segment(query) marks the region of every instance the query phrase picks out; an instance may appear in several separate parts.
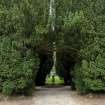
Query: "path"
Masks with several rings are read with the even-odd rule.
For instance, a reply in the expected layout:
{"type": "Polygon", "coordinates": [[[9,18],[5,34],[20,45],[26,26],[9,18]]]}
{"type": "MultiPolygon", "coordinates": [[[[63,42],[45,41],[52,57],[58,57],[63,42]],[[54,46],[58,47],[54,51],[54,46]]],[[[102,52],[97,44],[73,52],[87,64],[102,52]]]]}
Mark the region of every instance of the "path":
{"type": "Polygon", "coordinates": [[[70,87],[66,87],[54,88],[48,88],[42,87],[44,88],[40,87],[42,88],[37,88],[37,90],[33,95],[32,97],[24,97],[26,96],[17,97],[10,99],[5,99],[4,101],[0,101],[0,105],[105,105],[105,95],[100,95],[93,97],[91,95],[89,96],[81,96],[77,94],[77,92],[72,91],[71,92],[70,87]]]}

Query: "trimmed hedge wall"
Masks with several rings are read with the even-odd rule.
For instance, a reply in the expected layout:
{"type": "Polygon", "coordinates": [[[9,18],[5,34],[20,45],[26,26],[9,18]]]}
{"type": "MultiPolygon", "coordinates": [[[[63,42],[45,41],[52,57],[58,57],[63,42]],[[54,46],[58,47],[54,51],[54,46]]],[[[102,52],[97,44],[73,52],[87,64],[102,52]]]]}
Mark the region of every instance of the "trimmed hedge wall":
{"type": "Polygon", "coordinates": [[[74,80],[74,81],[76,88],[79,92],[83,93],[94,92],[98,92],[105,91],[105,68],[103,64],[104,63],[104,59],[101,58],[101,56],[98,56],[94,62],[90,61],[92,62],[87,62],[86,60],[82,60],[81,64],[78,65],[78,63],[75,67],[74,80]]]}
{"type": "Polygon", "coordinates": [[[0,43],[0,47],[1,45],[0,50],[0,90],[3,94],[10,95],[14,93],[25,93],[29,91],[33,88],[34,84],[34,79],[36,75],[37,71],[39,67],[39,60],[38,55],[33,53],[31,50],[32,49],[28,49],[21,44],[22,51],[24,48],[25,50],[25,52],[22,52],[21,49],[18,49],[16,43],[16,41],[12,41],[11,43],[11,39],[8,37],[4,37],[6,38],[1,38],[0,43]],[[22,55],[23,53],[24,55],[24,56],[22,55]]]}

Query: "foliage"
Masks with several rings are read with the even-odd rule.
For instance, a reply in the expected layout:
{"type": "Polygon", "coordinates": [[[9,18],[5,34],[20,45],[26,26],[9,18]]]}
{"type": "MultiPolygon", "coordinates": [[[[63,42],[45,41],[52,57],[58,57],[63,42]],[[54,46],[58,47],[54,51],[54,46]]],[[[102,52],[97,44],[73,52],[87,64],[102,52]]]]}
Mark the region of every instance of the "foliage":
{"type": "Polygon", "coordinates": [[[91,91],[95,92],[98,91],[105,91],[105,82],[104,84],[105,78],[104,79],[105,75],[104,62],[103,64],[104,59],[99,55],[94,62],[90,61],[92,62],[88,62],[85,60],[83,60],[81,65],[74,68],[76,69],[75,72],[75,76],[74,81],[76,85],[76,89],[82,92],[83,93],[91,91]]]}
{"type": "Polygon", "coordinates": [[[25,53],[27,54],[23,56],[25,57],[22,57],[21,53],[13,47],[15,46],[13,44],[11,47],[11,42],[8,37],[6,39],[6,37],[1,40],[0,45],[2,46],[1,49],[2,49],[0,55],[3,55],[1,56],[0,57],[0,76],[1,82],[0,87],[2,87],[1,91],[4,93],[9,95],[13,93],[13,92],[18,93],[24,92],[25,90],[26,89],[31,88],[30,85],[34,84],[34,80],[39,64],[39,59],[37,55],[33,55],[31,51],[28,48],[25,53]]]}
{"type": "Polygon", "coordinates": [[[53,81],[52,77],[48,75],[46,79],[46,84],[49,84],[47,85],[51,84],[58,84],[56,85],[61,84],[65,83],[64,82],[64,80],[58,76],[53,77],[55,78],[55,82],[53,83],[53,81]]]}
{"type": "Polygon", "coordinates": [[[2,0],[0,2],[0,91],[4,94],[10,95],[14,93],[24,93],[30,90],[30,88],[34,88],[29,85],[33,86],[35,77],[40,63],[37,52],[34,52],[33,49],[40,41],[38,41],[37,34],[35,34],[35,23],[34,25],[35,20],[34,19],[35,15],[33,12],[32,4],[30,4],[28,0],[23,2],[12,0],[8,1],[2,0]]]}
{"type": "MultiPolygon", "coordinates": [[[[90,28],[88,31],[87,29],[83,32],[85,32],[87,36],[88,34],[87,39],[89,39],[85,42],[82,43],[86,46],[82,46],[81,50],[80,48],[80,53],[81,59],[79,64],[80,65],[76,67],[74,77],[75,75],[75,80],[74,80],[77,89],[84,93],[85,92],[93,91],[94,92],[101,91],[105,91],[104,74],[105,71],[104,64],[105,66],[104,61],[105,60],[104,53],[104,43],[101,41],[104,41],[104,33],[103,29],[105,29],[105,28],[102,24],[104,24],[104,22],[102,23],[101,19],[103,18],[103,20],[105,19],[104,16],[104,14],[101,14],[104,8],[101,8],[100,5],[102,6],[104,4],[101,4],[102,2],[104,3],[104,1],[100,2],[98,0],[95,2],[90,2],[92,9],[89,8],[88,10],[89,10],[87,14],[87,11],[84,11],[85,14],[86,12],[86,18],[88,18],[89,25],[92,27],[90,31],[90,28]],[[98,13],[98,9],[100,6],[100,14],[98,13]],[[97,7],[96,5],[99,3],[99,4],[97,7]],[[92,17],[87,17],[90,16],[92,17]],[[96,18],[91,18],[94,17],[96,18]]],[[[83,39],[82,39],[83,41],[85,40],[83,39]]]]}
{"type": "Polygon", "coordinates": [[[77,52],[74,50],[69,48],[69,45],[67,48],[67,46],[63,48],[62,47],[58,49],[57,50],[57,62],[56,69],[57,67],[56,72],[62,79],[63,77],[65,85],[69,85],[72,84],[72,74],[71,73],[75,64],[77,59],[78,59],[77,52]]]}
{"type": "Polygon", "coordinates": [[[2,93],[7,95],[11,95],[11,92],[12,94],[15,89],[15,86],[13,82],[9,81],[5,81],[7,82],[4,82],[2,88],[3,86],[2,93]]]}
{"type": "MultiPolygon", "coordinates": [[[[72,72],[74,78],[73,80],[77,90],[84,93],[85,92],[95,91],[93,92],[101,91],[105,91],[104,76],[105,78],[104,71],[105,71],[104,64],[105,57],[104,52],[104,47],[105,33],[104,35],[105,27],[105,14],[103,11],[105,10],[104,3],[105,5],[105,1],[103,0],[99,1],[101,0],[78,0],[63,0],[63,4],[58,1],[59,6],[57,7],[58,23],[60,23],[56,25],[61,29],[57,30],[58,34],[58,38],[59,44],[57,45],[58,49],[60,45],[61,47],[65,46],[69,46],[70,49],[77,50],[78,53],[77,54],[79,58],[78,62],[76,62],[74,69],[75,69],[73,74],[72,72]],[[59,11],[60,8],[60,13],[59,11]]],[[[75,59],[75,58],[76,57],[72,58],[75,59]]]]}
{"type": "Polygon", "coordinates": [[[39,54],[38,52],[40,60],[40,65],[38,66],[40,66],[35,79],[35,84],[39,86],[41,86],[45,85],[46,77],[50,72],[52,68],[53,64],[53,56],[51,51],[48,50],[50,50],[48,47],[47,52],[45,49],[44,47],[44,49],[40,49],[39,54]]]}
{"type": "Polygon", "coordinates": [[[56,42],[57,51],[60,51],[60,49],[65,50],[65,52],[62,51],[61,54],[57,54],[57,62],[59,65],[58,69],[62,68],[59,73],[59,75],[64,75],[63,71],[69,71],[74,69],[74,72],[72,72],[71,76],[75,85],[76,89],[82,92],[95,91],[105,91],[105,72],[104,74],[105,68],[105,53],[104,55],[105,49],[105,8],[105,1],[103,0],[59,0],[55,0],[54,6],[54,11],[55,13],[53,18],[49,16],[50,1],[48,0],[8,0],[0,0],[0,91],[4,93],[9,95],[15,92],[17,93],[21,93],[29,90],[30,86],[34,84],[36,78],[42,76],[42,79],[45,83],[45,77],[51,69],[52,61],[52,54],[48,54],[50,49],[52,51],[53,42],[56,42]],[[51,28],[52,23],[54,23],[55,31],[53,32],[51,28]],[[71,52],[65,56],[69,48],[71,52]],[[67,68],[64,67],[68,65],[70,66],[67,68]],[[63,49],[66,45],[67,49],[63,49]],[[45,49],[44,51],[40,50],[41,49],[45,49]],[[72,66],[69,65],[73,64],[72,66]],[[45,56],[44,53],[42,53],[45,52],[45,56]]]}

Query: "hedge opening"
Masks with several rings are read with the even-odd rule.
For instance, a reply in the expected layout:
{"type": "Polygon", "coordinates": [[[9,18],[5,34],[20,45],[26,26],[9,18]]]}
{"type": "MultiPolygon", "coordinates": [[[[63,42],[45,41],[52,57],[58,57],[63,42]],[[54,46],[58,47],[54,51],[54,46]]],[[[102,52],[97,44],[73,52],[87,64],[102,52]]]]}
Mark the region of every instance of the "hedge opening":
{"type": "Polygon", "coordinates": [[[64,84],[67,85],[71,85],[72,88],[74,88],[73,77],[74,67],[78,60],[79,60],[78,55],[78,54],[75,50],[65,47],[61,47],[63,48],[58,48],[57,51],[57,67],[56,71],[59,76],[64,79],[64,84]]]}
{"type": "Polygon", "coordinates": [[[53,52],[48,50],[50,49],[48,48],[49,49],[42,48],[40,49],[39,49],[38,53],[40,61],[39,69],[38,70],[37,74],[35,78],[35,85],[38,86],[44,86],[45,84],[47,75],[49,74],[52,68],[53,64],[53,52]]]}

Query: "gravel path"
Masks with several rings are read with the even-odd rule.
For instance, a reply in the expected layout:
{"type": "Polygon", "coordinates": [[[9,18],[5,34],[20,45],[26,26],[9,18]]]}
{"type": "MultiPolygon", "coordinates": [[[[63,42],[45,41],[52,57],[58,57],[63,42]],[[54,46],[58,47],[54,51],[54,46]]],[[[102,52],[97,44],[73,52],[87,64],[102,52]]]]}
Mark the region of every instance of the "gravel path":
{"type": "Polygon", "coordinates": [[[93,96],[92,95],[82,96],[78,95],[77,92],[72,91],[71,92],[70,87],[53,88],[38,87],[35,92],[32,97],[28,97],[22,96],[10,98],[5,98],[4,100],[0,101],[0,105],[105,105],[105,95],[101,95],[93,96]]]}

